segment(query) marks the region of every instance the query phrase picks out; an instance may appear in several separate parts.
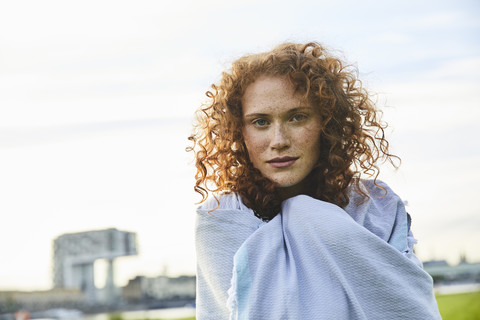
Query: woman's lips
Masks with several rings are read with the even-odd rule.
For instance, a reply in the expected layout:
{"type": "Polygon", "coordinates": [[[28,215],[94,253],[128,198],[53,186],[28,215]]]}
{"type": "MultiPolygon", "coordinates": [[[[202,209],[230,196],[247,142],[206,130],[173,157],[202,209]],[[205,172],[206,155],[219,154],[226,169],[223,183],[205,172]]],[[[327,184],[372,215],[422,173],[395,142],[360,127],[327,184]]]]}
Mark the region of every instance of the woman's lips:
{"type": "Polygon", "coordinates": [[[266,162],[269,163],[272,167],[277,168],[286,168],[294,164],[298,158],[290,157],[277,157],[266,162]]]}

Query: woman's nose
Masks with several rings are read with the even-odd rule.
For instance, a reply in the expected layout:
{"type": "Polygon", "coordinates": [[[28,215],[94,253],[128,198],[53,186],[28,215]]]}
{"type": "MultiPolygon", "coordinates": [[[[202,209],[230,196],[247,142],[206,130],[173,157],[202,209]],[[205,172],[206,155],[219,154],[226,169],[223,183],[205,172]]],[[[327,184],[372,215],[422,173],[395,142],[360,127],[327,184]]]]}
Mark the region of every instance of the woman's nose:
{"type": "Polygon", "coordinates": [[[275,150],[283,149],[289,147],[290,143],[290,140],[286,131],[286,128],[282,125],[275,125],[273,129],[273,131],[270,144],[272,149],[277,149],[275,150]]]}

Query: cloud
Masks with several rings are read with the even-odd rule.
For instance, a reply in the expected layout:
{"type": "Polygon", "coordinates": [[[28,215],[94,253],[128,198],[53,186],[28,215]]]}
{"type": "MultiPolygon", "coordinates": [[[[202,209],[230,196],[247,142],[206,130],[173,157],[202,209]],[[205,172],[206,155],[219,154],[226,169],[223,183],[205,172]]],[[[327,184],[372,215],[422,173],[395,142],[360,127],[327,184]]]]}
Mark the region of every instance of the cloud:
{"type": "Polygon", "coordinates": [[[455,59],[448,61],[444,64],[433,70],[424,74],[423,77],[425,79],[437,81],[443,81],[452,83],[464,83],[468,82],[473,83],[478,86],[478,89],[480,89],[480,81],[478,77],[478,70],[480,70],[480,56],[474,56],[470,57],[466,57],[462,59],[455,59]]]}
{"type": "Polygon", "coordinates": [[[370,42],[379,45],[385,44],[383,45],[395,44],[399,45],[402,44],[406,44],[410,42],[412,40],[410,36],[404,33],[398,32],[385,32],[378,34],[370,38],[370,42]]]}
{"type": "Polygon", "coordinates": [[[28,146],[62,142],[63,143],[73,140],[118,133],[119,132],[129,131],[141,129],[160,127],[165,130],[169,127],[188,124],[190,119],[185,117],[169,118],[164,118],[154,119],[146,119],[114,121],[104,122],[62,125],[42,126],[20,127],[0,127],[0,148],[8,148],[28,146]]]}
{"type": "Polygon", "coordinates": [[[443,11],[438,12],[433,12],[430,14],[424,15],[412,21],[410,24],[411,27],[420,28],[442,28],[460,21],[463,15],[462,12],[456,11],[448,11],[450,12],[443,11]]]}

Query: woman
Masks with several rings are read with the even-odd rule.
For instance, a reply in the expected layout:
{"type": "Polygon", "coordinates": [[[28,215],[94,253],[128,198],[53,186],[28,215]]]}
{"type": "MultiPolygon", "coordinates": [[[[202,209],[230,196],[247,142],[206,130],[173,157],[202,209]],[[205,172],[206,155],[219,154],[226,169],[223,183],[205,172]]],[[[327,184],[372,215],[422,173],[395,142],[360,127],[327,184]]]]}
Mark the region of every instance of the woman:
{"type": "Polygon", "coordinates": [[[206,94],[211,101],[198,110],[196,132],[189,138],[195,144],[189,149],[195,151],[197,172],[195,190],[203,196],[202,202],[212,195],[197,211],[196,244],[197,252],[197,319],[363,319],[440,319],[432,290],[432,282],[413,253],[414,239],[410,230],[410,219],[400,198],[377,178],[379,174],[378,162],[397,158],[390,153],[378,112],[357,79],[356,74],[317,43],[300,44],[286,43],[268,52],[245,56],[234,62],[229,72],[224,72],[220,83],[206,94]]]}

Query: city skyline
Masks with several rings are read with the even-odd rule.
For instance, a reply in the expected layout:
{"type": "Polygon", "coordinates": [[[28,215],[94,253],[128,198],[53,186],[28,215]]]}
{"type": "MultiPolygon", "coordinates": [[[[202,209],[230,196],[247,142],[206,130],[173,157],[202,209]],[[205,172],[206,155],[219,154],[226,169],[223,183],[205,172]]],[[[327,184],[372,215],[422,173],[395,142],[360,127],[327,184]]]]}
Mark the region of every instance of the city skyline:
{"type": "Polygon", "coordinates": [[[52,240],[65,233],[114,228],[138,233],[139,256],[118,258],[116,282],[121,287],[136,275],[154,276],[164,272],[172,276],[195,273],[194,230],[196,204],[201,198],[193,190],[195,172],[192,155],[185,152],[195,111],[205,99],[205,93],[234,59],[244,54],[269,49],[284,41],[319,41],[358,67],[364,85],[372,94],[390,126],[386,133],[393,152],[403,159],[398,172],[383,164],[380,178],[405,200],[413,221],[412,229],[418,241],[417,254],[422,260],[445,259],[454,264],[463,252],[471,262],[480,261],[480,253],[474,244],[480,242],[480,205],[475,200],[480,190],[476,181],[480,178],[480,142],[477,119],[480,114],[480,81],[477,75],[480,65],[479,16],[480,6],[476,1],[387,3],[378,0],[361,3],[350,1],[299,1],[294,6],[289,1],[166,1],[86,1],[76,3],[53,0],[39,2],[23,1],[0,4],[0,209],[6,220],[0,227],[0,241],[4,259],[0,268],[0,290],[40,290],[51,288],[52,240]]]}

